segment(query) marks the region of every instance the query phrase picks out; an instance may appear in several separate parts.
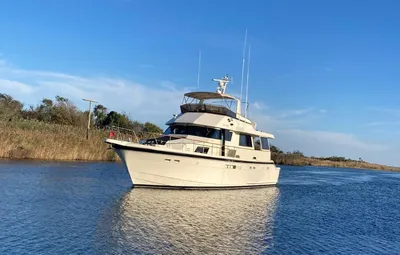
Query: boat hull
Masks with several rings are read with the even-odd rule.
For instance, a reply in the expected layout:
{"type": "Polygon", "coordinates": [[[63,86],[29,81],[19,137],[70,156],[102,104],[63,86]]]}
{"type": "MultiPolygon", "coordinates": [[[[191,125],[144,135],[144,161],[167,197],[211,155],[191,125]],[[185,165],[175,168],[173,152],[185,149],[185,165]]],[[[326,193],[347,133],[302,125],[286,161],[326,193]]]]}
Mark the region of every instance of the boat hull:
{"type": "Polygon", "coordinates": [[[280,168],[269,162],[246,162],[234,161],[227,159],[215,159],[198,155],[182,154],[148,148],[152,146],[141,145],[133,147],[123,146],[113,144],[114,149],[125,165],[128,171],[134,187],[169,188],[180,188],[195,189],[204,188],[209,189],[232,188],[240,188],[261,187],[265,186],[276,185],[279,177],[280,168]]]}

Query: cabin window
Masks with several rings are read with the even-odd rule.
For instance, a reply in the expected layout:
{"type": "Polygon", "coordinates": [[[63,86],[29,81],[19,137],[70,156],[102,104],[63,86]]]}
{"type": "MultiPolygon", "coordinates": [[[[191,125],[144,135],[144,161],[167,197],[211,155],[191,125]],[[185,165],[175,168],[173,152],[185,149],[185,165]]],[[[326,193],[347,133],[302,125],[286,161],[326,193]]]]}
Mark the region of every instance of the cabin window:
{"type": "Polygon", "coordinates": [[[239,141],[239,145],[241,146],[248,147],[252,147],[252,143],[251,136],[249,135],[244,134],[240,134],[239,141]]]}
{"type": "Polygon", "coordinates": [[[228,130],[225,130],[224,134],[226,142],[227,141],[231,141],[232,137],[232,132],[228,130]]]}
{"type": "Polygon", "coordinates": [[[220,139],[221,135],[221,131],[220,130],[206,127],[194,126],[177,125],[173,125],[168,128],[164,133],[166,135],[171,134],[190,135],[208,138],[219,139],[220,139]]]}
{"type": "Polygon", "coordinates": [[[209,148],[207,147],[198,146],[195,151],[195,152],[199,153],[203,153],[207,154],[209,150],[209,148]]]}
{"type": "Polygon", "coordinates": [[[262,144],[262,148],[263,150],[267,150],[271,149],[269,147],[269,142],[268,138],[262,137],[261,140],[262,144]]]}
{"type": "Polygon", "coordinates": [[[260,137],[255,137],[253,138],[254,140],[254,149],[257,150],[261,150],[261,142],[260,137]]]}

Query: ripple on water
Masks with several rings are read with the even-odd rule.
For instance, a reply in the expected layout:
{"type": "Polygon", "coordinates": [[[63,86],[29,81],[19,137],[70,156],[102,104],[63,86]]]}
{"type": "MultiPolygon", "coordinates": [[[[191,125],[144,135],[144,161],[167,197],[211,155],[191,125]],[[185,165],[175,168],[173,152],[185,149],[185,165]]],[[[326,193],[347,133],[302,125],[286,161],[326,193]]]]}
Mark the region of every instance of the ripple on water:
{"type": "Polygon", "coordinates": [[[108,234],[108,241],[96,249],[113,253],[120,249],[119,243],[124,243],[122,253],[130,253],[135,251],[140,253],[159,254],[215,254],[222,251],[226,254],[259,254],[269,246],[267,241],[272,235],[273,220],[279,193],[277,188],[267,188],[263,189],[226,191],[192,191],[135,189],[126,194],[115,208],[102,216],[96,235],[98,239],[103,240],[104,236],[108,234]]]}
{"type": "Polygon", "coordinates": [[[0,254],[398,254],[400,250],[400,219],[398,215],[400,208],[400,173],[330,168],[298,167],[282,167],[278,188],[220,191],[192,191],[132,189],[127,172],[120,164],[64,163],[42,163],[13,162],[5,163],[0,162],[0,254]]]}

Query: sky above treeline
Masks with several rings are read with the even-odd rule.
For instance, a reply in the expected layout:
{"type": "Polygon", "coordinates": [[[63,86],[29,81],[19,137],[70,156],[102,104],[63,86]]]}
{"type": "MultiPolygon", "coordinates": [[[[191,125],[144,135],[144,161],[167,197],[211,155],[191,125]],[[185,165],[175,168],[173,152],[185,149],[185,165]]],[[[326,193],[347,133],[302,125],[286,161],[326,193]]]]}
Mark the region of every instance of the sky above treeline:
{"type": "Polygon", "coordinates": [[[400,25],[400,1],[341,0],[329,1],[308,0],[304,1],[246,1],[128,0],[44,1],[13,0],[0,2],[0,93],[7,93],[27,104],[38,104],[43,97],[53,98],[57,95],[67,97],[84,110],[88,106],[81,98],[93,98],[110,109],[127,112],[134,120],[154,122],[166,129],[165,122],[178,112],[184,92],[196,90],[199,52],[201,50],[200,90],[214,91],[217,85],[211,80],[228,74],[234,81],[227,86],[227,94],[240,95],[242,59],[245,30],[248,29],[247,46],[251,46],[251,56],[249,82],[249,117],[256,121],[260,130],[273,133],[277,138],[272,142],[285,151],[299,150],[310,156],[340,156],[399,166],[400,134],[400,66],[400,35],[397,30],[400,25]]]}

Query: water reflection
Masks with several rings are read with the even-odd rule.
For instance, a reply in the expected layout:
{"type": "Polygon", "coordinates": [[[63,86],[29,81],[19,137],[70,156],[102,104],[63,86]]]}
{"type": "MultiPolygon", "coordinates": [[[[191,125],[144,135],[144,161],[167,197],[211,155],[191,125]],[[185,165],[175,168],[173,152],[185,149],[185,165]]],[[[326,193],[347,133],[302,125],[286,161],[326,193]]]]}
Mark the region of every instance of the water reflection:
{"type": "Polygon", "coordinates": [[[147,189],[133,189],[126,193],[117,206],[103,215],[98,223],[96,240],[102,240],[102,244],[96,243],[96,250],[102,253],[112,253],[169,254],[173,253],[190,254],[260,254],[272,243],[272,227],[280,189],[274,188],[240,190],[206,191],[155,190],[147,189]]]}

